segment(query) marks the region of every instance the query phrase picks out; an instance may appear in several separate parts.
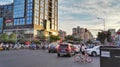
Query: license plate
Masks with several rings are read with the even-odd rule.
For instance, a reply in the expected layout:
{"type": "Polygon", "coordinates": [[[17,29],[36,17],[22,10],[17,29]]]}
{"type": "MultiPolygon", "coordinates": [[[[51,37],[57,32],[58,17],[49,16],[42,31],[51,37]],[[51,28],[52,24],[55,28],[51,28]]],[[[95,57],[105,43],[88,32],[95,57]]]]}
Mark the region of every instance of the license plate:
{"type": "Polygon", "coordinates": [[[64,52],[66,50],[60,50],[64,52]]]}

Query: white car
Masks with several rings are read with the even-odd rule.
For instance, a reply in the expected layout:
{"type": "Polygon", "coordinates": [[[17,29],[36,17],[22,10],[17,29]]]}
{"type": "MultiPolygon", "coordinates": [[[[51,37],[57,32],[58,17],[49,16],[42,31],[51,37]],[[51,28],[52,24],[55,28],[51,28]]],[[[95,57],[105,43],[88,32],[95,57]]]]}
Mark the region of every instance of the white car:
{"type": "Polygon", "coordinates": [[[89,55],[96,56],[100,55],[100,45],[98,46],[96,46],[92,48],[87,48],[87,52],[89,55]]]}

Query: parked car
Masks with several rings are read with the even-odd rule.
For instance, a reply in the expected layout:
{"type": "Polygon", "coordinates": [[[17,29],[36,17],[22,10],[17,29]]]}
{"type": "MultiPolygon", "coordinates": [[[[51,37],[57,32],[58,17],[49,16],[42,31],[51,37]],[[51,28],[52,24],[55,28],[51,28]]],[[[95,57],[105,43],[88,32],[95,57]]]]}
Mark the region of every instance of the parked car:
{"type": "Polygon", "coordinates": [[[57,46],[60,44],[54,43],[50,43],[48,46],[48,51],[49,53],[56,52],[57,52],[57,46]]]}
{"type": "Polygon", "coordinates": [[[58,57],[63,55],[67,55],[71,57],[71,56],[75,54],[74,48],[72,44],[68,43],[61,43],[57,48],[57,55],[58,57]]]}
{"type": "Polygon", "coordinates": [[[87,52],[89,55],[96,56],[100,55],[100,44],[99,46],[95,46],[92,48],[87,48],[87,52]]]}

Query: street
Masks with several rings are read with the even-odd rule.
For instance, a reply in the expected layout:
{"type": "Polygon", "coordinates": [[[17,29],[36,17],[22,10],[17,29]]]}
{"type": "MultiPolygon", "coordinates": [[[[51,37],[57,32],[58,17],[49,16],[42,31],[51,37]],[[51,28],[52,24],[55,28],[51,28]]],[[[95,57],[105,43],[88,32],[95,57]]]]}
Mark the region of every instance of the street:
{"type": "Polygon", "coordinates": [[[0,51],[0,67],[100,67],[99,58],[100,57],[93,57],[93,62],[91,63],[78,63],[73,61],[73,57],[63,57],[65,56],[61,57],[57,57],[56,53],[48,53],[48,51],[46,50],[30,50],[24,49],[22,50],[16,50],[4,51],[0,51]]]}

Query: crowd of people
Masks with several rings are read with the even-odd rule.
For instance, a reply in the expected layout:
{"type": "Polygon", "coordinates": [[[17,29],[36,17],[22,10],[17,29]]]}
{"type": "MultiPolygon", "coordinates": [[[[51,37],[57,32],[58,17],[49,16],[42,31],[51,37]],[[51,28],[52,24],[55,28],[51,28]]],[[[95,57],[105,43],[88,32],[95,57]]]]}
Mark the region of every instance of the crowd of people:
{"type": "Polygon", "coordinates": [[[18,42],[14,44],[12,43],[5,43],[1,42],[0,45],[0,50],[6,50],[19,49],[34,49],[32,50],[39,49],[45,49],[46,47],[46,43],[42,42],[38,44],[34,43],[35,42],[27,43],[29,42],[24,43],[20,43],[18,42]]]}

